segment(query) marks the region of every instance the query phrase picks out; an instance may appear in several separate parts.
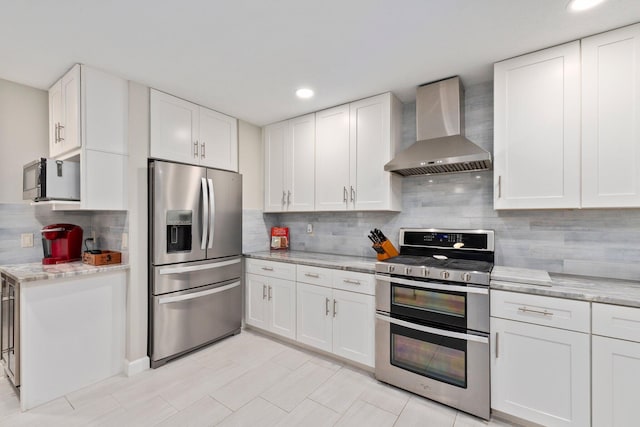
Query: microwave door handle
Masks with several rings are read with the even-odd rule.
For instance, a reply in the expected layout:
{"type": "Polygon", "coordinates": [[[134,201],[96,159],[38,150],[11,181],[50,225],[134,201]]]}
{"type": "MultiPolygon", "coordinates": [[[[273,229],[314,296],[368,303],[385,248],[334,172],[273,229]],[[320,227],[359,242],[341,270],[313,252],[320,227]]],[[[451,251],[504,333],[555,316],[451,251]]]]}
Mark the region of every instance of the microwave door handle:
{"type": "Polygon", "coordinates": [[[424,282],[404,279],[400,278],[381,275],[376,275],[376,280],[403,285],[405,285],[428,290],[435,290],[452,291],[464,293],[468,293],[488,295],[489,291],[487,287],[458,286],[441,284],[430,282],[424,282]]]}
{"type": "Polygon", "coordinates": [[[484,344],[488,344],[489,342],[488,338],[483,336],[467,334],[429,327],[412,323],[380,314],[376,314],[376,319],[410,329],[431,334],[469,341],[478,342],[484,344]]]}
{"type": "Polygon", "coordinates": [[[203,226],[201,241],[201,249],[206,250],[207,237],[208,233],[209,219],[209,205],[208,194],[207,183],[205,178],[201,178],[202,200],[202,212],[203,210],[202,219],[202,228],[203,226]]]}
{"type": "Polygon", "coordinates": [[[211,177],[208,180],[209,193],[210,213],[209,219],[210,223],[209,230],[209,242],[208,247],[210,250],[213,246],[214,237],[215,221],[215,195],[213,183],[211,177]]]}

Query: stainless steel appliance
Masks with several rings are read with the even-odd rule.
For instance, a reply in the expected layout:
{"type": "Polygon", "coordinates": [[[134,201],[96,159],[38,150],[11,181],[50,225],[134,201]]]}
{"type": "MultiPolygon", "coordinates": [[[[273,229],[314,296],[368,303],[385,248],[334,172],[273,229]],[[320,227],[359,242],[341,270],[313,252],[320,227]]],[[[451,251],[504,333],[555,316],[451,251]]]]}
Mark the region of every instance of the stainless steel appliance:
{"type": "Polygon", "coordinates": [[[15,387],[20,387],[20,306],[19,283],[4,274],[0,277],[1,281],[0,294],[1,307],[0,310],[1,315],[0,320],[0,343],[1,355],[0,360],[6,374],[15,387]]]}
{"type": "Polygon", "coordinates": [[[149,199],[150,223],[149,238],[150,258],[149,281],[149,341],[148,350],[152,367],[157,367],[176,357],[227,336],[240,333],[242,306],[241,273],[242,200],[241,196],[242,184],[241,175],[231,172],[155,160],[149,162],[149,199]]]}
{"type": "Polygon", "coordinates": [[[494,256],[494,232],[485,230],[413,229],[400,229],[400,256],[376,263],[376,351],[375,374],[377,379],[486,419],[490,417],[489,282],[494,256]]]}
{"type": "Polygon", "coordinates": [[[80,200],[80,167],[78,162],[65,161],[48,158],[40,158],[23,166],[23,200],[45,201],[46,200],[80,200]]]}

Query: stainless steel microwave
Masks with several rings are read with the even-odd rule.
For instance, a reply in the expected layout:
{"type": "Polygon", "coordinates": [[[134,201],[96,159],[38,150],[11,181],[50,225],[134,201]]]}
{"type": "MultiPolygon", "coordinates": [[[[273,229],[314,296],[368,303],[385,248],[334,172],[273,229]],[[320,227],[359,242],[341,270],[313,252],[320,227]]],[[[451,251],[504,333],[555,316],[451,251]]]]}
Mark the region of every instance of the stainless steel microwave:
{"type": "Polygon", "coordinates": [[[23,166],[23,200],[45,201],[48,200],[63,200],[80,201],[80,166],[78,162],[57,160],[49,158],[40,158],[23,166]]]}

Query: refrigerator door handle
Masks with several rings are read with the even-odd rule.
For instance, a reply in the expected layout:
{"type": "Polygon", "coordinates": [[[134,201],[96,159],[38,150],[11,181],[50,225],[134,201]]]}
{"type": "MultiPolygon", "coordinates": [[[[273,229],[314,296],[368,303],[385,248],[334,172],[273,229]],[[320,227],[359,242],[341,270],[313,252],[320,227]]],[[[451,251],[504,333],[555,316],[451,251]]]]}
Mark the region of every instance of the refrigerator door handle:
{"type": "Polygon", "coordinates": [[[209,241],[208,248],[210,249],[213,247],[215,222],[215,195],[213,183],[211,177],[208,180],[209,193],[210,213],[209,219],[210,223],[209,228],[209,241]]]}
{"type": "Polygon", "coordinates": [[[240,263],[242,259],[236,258],[236,259],[219,262],[217,262],[214,264],[211,263],[193,266],[184,266],[180,267],[170,266],[164,267],[159,269],[159,275],[167,275],[185,273],[200,271],[205,270],[209,270],[223,267],[240,263]]]}
{"type": "Polygon", "coordinates": [[[163,297],[158,300],[158,304],[164,304],[194,299],[213,294],[223,292],[241,285],[241,281],[237,281],[230,284],[224,286],[218,287],[204,291],[196,292],[178,296],[168,297],[163,297]]]}
{"type": "Polygon", "coordinates": [[[203,226],[201,242],[201,249],[204,250],[206,249],[207,238],[209,225],[209,207],[208,192],[206,178],[201,178],[202,198],[202,205],[203,209],[202,222],[203,226]]]}

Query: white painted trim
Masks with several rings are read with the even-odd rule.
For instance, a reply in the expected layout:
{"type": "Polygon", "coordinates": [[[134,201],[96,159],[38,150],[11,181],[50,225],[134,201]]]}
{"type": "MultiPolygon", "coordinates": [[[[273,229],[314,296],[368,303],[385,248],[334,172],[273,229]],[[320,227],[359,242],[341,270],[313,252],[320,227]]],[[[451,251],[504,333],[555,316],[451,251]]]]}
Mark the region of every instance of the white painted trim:
{"type": "Polygon", "coordinates": [[[150,368],[150,360],[148,356],[143,357],[132,361],[124,360],[124,372],[126,376],[130,377],[142,372],[150,368]]]}

